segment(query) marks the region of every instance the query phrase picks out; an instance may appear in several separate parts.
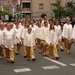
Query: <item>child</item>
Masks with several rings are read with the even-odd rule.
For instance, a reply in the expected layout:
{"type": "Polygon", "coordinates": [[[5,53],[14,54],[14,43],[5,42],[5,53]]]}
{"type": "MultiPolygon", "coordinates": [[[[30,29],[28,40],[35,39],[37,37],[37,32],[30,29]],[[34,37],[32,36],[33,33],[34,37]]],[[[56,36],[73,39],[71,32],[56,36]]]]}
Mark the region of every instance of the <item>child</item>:
{"type": "Polygon", "coordinates": [[[36,36],[37,40],[38,52],[41,53],[42,51],[42,46],[41,41],[42,29],[41,23],[39,21],[38,28],[36,30],[36,36]]]}
{"type": "Polygon", "coordinates": [[[5,53],[3,49],[4,40],[3,36],[4,32],[4,23],[1,23],[0,26],[0,59],[2,59],[2,53],[3,51],[5,55],[5,53]]]}
{"type": "MultiPolygon", "coordinates": [[[[28,21],[26,21],[24,27],[22,34],[22,39],[25,41],[22,43],[25,44],[26,43],[25,38],[26,40],[25,36],[30,25],[30,22],[28,21]]],[[[27,54],[26,51],[26,47],[24,44],[24,53],[23,51],[23,53],[25,59],[27,54]]]]}
{"type": "Polygon", "coordinates": [[[50,27],[49,37],[50,43],[50,58],[53,58],[52,54],[54,53],[54,57],[57,59],[59,59],[57,46],[58,42],[57,36],[55,31],[54,24],[51,24],[50,27]]]}
{"type": "Polygon", "coordinates": [[[41,41],[43,45],[43,54],[44,56],[48,56],[49,51],[49,47],[46,41],[47,39],[47,37],[49,33],[49,29],[48,22],[46,20],[44,23],[44,27],[42,29],[41,40],[43,41],[41,41]]]}
{"type": "Polygon", "coordinates": [[[34,53],[35,40],[34,34],[32,33],[32,29],[30,28],[28,28],[28,30],[25,36],[25,42],[24,44],[26,47],[27,56],[26,54],[27,60],[30,60],[31,57],[32,61],[35,61],[36,59],[34,53]]]}
{"type": "Polygon", "coordinates": [[[21,35],[20,31],[21,33],[21,28],[20,28],[18,23],[15,23],[16,27],[14,29],[16,38],[15,39],[15,52],[17,56],[20,52],[20,45],[21,39],[21,35]]]}
{"type": "Polygon", "coordinates": [[[61,26],[59,24],[58,20],[54,23],[57,24],[53,27],[55,27],[55,30],[57,37],[60,49],[62,50],[60,51],[64,51],[62,41],[62,33],[61,26]]]}

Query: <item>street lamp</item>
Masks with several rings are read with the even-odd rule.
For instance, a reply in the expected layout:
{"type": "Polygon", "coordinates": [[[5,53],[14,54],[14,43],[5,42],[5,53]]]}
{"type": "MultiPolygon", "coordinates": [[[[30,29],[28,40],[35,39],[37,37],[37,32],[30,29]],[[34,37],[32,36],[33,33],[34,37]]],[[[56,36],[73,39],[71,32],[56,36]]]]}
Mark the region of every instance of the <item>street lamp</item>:
{"type": "Polygon", "coordinates": [[[54,19],[55,18],[55,14],[52,10],[51,12],[51,18],[54,19]]]}

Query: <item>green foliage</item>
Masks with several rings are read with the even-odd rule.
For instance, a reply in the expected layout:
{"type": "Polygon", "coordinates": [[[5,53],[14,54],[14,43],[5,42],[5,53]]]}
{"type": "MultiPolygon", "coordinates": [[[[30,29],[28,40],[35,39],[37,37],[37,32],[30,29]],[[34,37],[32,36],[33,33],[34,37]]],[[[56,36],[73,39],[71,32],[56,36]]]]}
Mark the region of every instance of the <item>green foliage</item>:
{"type": "Polygon", "coordinates": [[[57,0],[55,4],[56,7],[57,8],[52,11],[55,13],[55,17],[58,18],[59,15],[59,18],[70,16],[68,17],[72,17],[73,13],[74,15],[73,11],[74,11],[73,7],[73,3],[71,2],[69,2],[69,7],[66,8],[66,7],[61,6],[61,0],[57,0]]]}
{"type": "Polygon", "coordinates": [[[65,11],[64,9],[66,9],[64,7],[60,6],[59,9],[54,9],[53,12],[55,13],[55,17],[58,17],[58,11],[59,13],[59,18],[63,17],[61,16],[66,16],[64,15],[65,11]]]}
{"type": "Polygon", "coordinates": [[[73,9],[71,8],[66,8],[64,13],[65,17],[67,16],[72,17],[73,13],[73,9]]]}
{"type": "Polygon", "coordinates": [[[72,2],[67,2],[67,7],[73,8],[74,7],[74,3],[72,2]]]}
{"type": "Polygon", "coordinates": [[[48,16],[44,13],[42,13],[40,17],[44,18],[44,16],[48,16]]]}
{"type": "Polygon", "coordinates": [[[6,16],[4,15],[9,15],[9,20],[10,22],[12,18],[12,14],[11,14],[8,12],[0,10],[0,16],[3,16],[1,15],[6,16]]]}
{"type": "Polygon", "coordinates": [[[56,5],[58,9],[61,3],[61,0],[56,0],[55,7],[56,5]]]}

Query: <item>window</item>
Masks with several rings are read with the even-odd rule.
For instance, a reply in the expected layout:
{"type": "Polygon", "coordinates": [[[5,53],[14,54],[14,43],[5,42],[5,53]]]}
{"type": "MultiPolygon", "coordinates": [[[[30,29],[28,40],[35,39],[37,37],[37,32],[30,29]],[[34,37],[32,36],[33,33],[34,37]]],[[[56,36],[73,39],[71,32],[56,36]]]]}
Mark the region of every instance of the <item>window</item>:
{"type": "Polygon", "coordinates": [[[12,1],[15,2],[15,0],[12,1]]]}
{"type": "Polygon", "coordinates": [[[39,9],[44,9],[44,4],[42,3],[39,4],[39,9]]]}
{"type": "Polygon", "coordinates": [[[9,9],[6,9],[7,12],[9,12],[9,9]]]}
{"type": "Polygon", "coordinates": [[[52,10],[55,9],[55,4],[51,4],[51,8],[52,10]]]}

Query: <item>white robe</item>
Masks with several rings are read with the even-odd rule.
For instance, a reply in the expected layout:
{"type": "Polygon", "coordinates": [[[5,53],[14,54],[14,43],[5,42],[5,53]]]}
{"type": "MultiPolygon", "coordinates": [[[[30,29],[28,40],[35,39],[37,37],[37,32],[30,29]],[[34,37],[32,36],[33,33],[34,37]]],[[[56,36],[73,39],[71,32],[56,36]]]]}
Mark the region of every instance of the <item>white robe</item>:
{"type": "Polygon", "coordinates": [[[14,30],[12,28],[10,31],[6,30],[4,32],[4,45],[5,47],[10,49],[14,47],[14,39],[16,38],[15,35],[14,30]]]}
{"type": "Polygon", "coordinates": [[[57,25],[54,26],[55,30],[58,40],[61,39],[62,35],[61,25],[60,27],[60,25],[56,26],[57,25]]]}
{"type": "Polygon", "coordinates": [[[42,32],[43,28],[42,30],[43,27],[38,27],[36,30],[36,38],[41,39],[42,35],[42,34],[43,30],[42,32]]]}
{"type": "Polygon", "coordinates": [[[75,27],[74,25],[73,32],[72,38],[75,40],[75,27]]]}
{"type": "Polygon", "coordinates": [[[0,30],[0,46],[3,45],[4,45],[4,30],[0,30]]]}
{"type": "Polygon", "coordinates": [[[46,41],[47,38],[49,33],[49,27],[43,27],[42,30],[41,39],[46,41]]]}
{"type": "Polygon", "coordinates": [[[70,40],[72,39],[73,32],[72,25],[71,24],[67,25],[69,24],[65,24],[63,28],[63,31],[62,36],[67,39],[70,40]]]}
{"type": "Polygon", "coordinates": [[[31,27],[32,29],[32,33],[34,34],[35,40],[36,38],[36,32],[37,28],[34,26],[35,27],[31,27]]]}
{"type": "MultiPolygon", "coordinates": [[[[44,27],[44,24],[45,20],[42,20],[41,26],[44,27]]],[[[49,28],[50,26],[49,21],[47,19],[48,25],[49,28]]]]}
{"type": "Polygon", "coordinates": [[[35,38],[33,33],[30,34],[26,33],[25,37],[24,41],[25,39],[24,45],[27,46],[31,47],[35,46],[35,38]]]}
{"type": "Polygon", "coordinates": [[[56,33],[54,30],[50,30],[49,34],[49,38],[47,39],[49,39],[49,43],[53,45],[54,43],[58,44],[58,41],[56,33]]]}
{"type": "Polygon", "coordinates": [[[24,28],[22,33],[21,37],[24,39],[27,32],[27,29],[29,28],[24,28]]]}
{"type": "MultiPolygon", "coordinates": [[[[22,36],[23,31],[24,27],[24,26],[21,25],[19,26],[21,30],[20,32],[21,36],[22,36]]],[[[21,38],[22,38],[22,37],[21,37],[21,38]]]]}
{"type": "Polygon", "coordinates": [[[14,28],[16,38],[15,39],[15,44],[22,42],[21,41],[21,33],[20,35],[21,29],[20,28],[16,29],[18,28],[14,28]]]}

